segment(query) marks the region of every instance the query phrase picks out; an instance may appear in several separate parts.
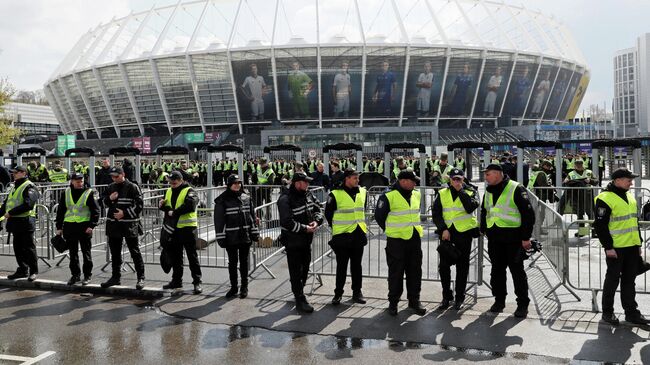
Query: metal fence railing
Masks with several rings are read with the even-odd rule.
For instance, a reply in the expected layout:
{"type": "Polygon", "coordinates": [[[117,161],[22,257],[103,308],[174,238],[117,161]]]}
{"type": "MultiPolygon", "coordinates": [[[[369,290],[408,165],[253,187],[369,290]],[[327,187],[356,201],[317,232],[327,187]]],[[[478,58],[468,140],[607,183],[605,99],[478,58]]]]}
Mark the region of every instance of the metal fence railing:
{"type": "MultiPolygon", "coordinates": [[[[372,187],[368,192],[366,211],[366,222],[368,226],[368,243],[364,250],[364,254],[362,262],[362,273],[364,277],[377,278],[388,278],[388,267],[384,248],[386,243],[386,235],[377,224],[374,219],[374,210],[379,196],[386,191],[387,187],[372,187]]],[[[440,281],[438,270],[439,258],[437,250],[440,241],[431,217],[431,207],[440,187],[418,187],[421,193],[421,217],[424,233],[422,240],[423,257],[422,262],[422,281],[440,281]]],[[[312,260],[311,267],[316,279],[320,282],[320,275],[336,275],[336,265],[335,254],[328,244],[331,237],[331,230],[327,227],[322,227],[327,229],[326,233],[315,236],[312,248],[312,260]]],[[[467,291],[474,285],[481,285],[483,280],[482,271],[484,252],[483,237],[473,240],[470,258],[470,267],[467,291]]],[[[478,208],[474,214],[480,215],[478,208]]]]}

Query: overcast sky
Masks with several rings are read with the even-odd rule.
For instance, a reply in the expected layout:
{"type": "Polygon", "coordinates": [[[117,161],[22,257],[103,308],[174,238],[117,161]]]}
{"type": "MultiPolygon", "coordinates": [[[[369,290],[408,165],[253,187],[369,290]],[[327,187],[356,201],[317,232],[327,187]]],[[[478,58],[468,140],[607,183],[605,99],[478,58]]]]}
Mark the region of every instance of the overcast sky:
{"type": "MultiPolygon", "coordinates": [[[[108,22],[113,16],[120,17],[126,15],[132,10],[139,11],[150,8],[154,3],[159,6],[177,2],[170,0],[0,0],[0,12],[3,16],[0,25],[0,77],[8,77],[18,89],[39,90],[81,35],[101,22],[108,22]]],[[[592,73],[592,79],[582,107],[597,103],[601,105],[605,102],[610,110],[613,93],[613,81],[612,58],[616,50],[633,46],[638,35],[650,31],[648,19],[650,12],[650,0],[525,0],[524,4],[529,8],[538,9],[547,14],[552,14],[566,23],[584,54],[592,73]]],[[[519,4],[523,3],[504,0],[508,3],[519,4]]]]}

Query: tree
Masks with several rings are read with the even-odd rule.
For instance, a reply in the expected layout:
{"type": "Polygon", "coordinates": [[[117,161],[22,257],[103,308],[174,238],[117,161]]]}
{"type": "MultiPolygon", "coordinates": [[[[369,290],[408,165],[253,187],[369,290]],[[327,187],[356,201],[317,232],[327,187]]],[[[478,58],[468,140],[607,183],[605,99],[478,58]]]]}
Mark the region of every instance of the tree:
{"type": "Polygon", "coordinates": [[[9,82],[7,78],[0,78],[0,146],[17,143],[21,134],[21,129],[11,126],[11,121],[6,118],[4,114],[4,106],[9,102],[16,91],[13,85],[9,82]]]}

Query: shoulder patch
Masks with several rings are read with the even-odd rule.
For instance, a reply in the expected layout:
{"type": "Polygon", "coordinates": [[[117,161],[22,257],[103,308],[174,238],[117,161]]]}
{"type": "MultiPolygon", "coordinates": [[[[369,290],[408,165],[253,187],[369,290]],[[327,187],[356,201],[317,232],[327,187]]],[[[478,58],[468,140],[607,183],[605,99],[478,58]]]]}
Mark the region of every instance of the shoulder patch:
{"type": "Polygon", "coordinates": [[[384,204],[384,200],[379,200],[377,204],[377,208],[383,208],[384,204]]]}
{"type": "Polygon", "coordinates": [[[599,207],[597,210],[597,214],[599,217],[603,217],[606,213],[606,208],[602,207],[599,207]]]}

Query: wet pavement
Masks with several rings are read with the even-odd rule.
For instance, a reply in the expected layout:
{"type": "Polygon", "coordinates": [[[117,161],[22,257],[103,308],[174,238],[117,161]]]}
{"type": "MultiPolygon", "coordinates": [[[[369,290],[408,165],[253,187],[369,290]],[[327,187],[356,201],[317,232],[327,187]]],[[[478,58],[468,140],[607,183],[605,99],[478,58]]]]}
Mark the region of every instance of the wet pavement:
{"type": "MultiPolygon", "coordinates": [[[[279,255],[268,263],[277,277],[273,279],[263,269],[255,273],[249,287],[249,298],[228,300],[223,297],[229,287],[226,269],[204,269],[204,295],[191,295],[191,285],[186,283],[184,295],[174,297],[159,288],[171,278],[156,265],[147,265],[147,289],[151,295],[134,290],[135,274],[127,271],[123,273],[121,292],[104,293],[95,286],[111,274],[99,271],[102,260],[97,259],[92,293],[79,285],[69,289],[64,284],[70,276],[66,261],[59,267],[47,268],[42,264],[39,280],[33,285],[21,279],[17,288],[1,278],[15,269],[14,257],[0,257],[0,365],[5,355],[35,357],[51,351],[57,352],[38,363],[88,364],[93,363],[149,364],[262,363],[266,365],[280,363],[302,364],[313,363],[426,363],[430,362],[559,363],[590,361],[618,363],[650,363],[650,328],[640,328],[623,324],[616,329],[599,323],[600,314],[591,311],[591,292],[577,291],[582,301],[578,301],[562,287],[552,291],[559,281],[550,264],[541,258],[534,267],[527,268],[531,300],[529,319],[518,320],[511,316],[516,306],[513,295],[508,296],[506,311],[498,316],[486,312],[493,301],[487,284],[471,288],[461,311],[435,311],[441,298],[440,283],[427,281],[422,284],[422,299],[429,312],[423,317],[414,316],[403,301],[397,318],[386,314],[386,280],[365,278],[363,291],[369,302],[365,305],[351,305],[347,291],[340,306],[329,305],[334,285],[333,276],[322,276],[322,287],[311,277],[307,288],[316,313],[304,316],[297,314],[294,308],[284,255],[279,255]]],[[[638,294],[637,300],[643,313],[650,313],[650,295],[638,294]]],[[[482,273],[489,279],[489,264],[482,273]]],[[[617,298],[616,309],[620,314],[621,308],[617,298]]],[[[513,292],[509,278],[509,293],[513,292]]]]}
{"type": "MultiPolygon", "coordinates": [[[[0,359],[5,355],[32,357],[51,351],[56,352],[38,364],[100,364],[109,363],[132,364],[148,363],[165,364],[273,364],[356,363],[409,364],[448,361],[465,363],[478,361],[497,364],[534,363],[566,363],[563,359],[519,353],[504,353],[449,346],[429,345],[413,341],[381,340],[345,336],[313,335],[297,332],[270,330],[242,325],[229,326],[212,323],[208,321],[186,319],[188,313],[164,313],[151,301],[139,299],[123,299],[111,297],[3,288],[0,293],[0,359]]],[[[201,297],[186,297],[188,301],[201,301],[201,297]]]]}

